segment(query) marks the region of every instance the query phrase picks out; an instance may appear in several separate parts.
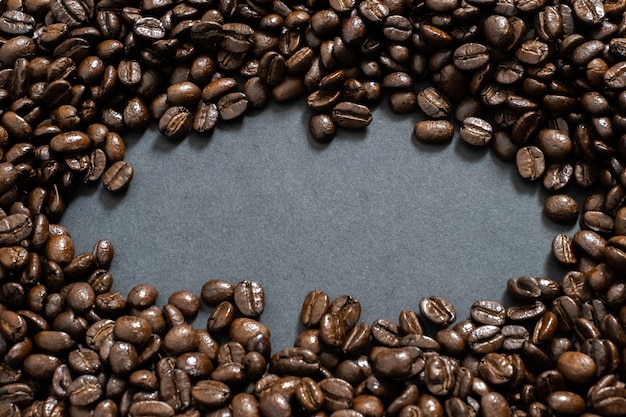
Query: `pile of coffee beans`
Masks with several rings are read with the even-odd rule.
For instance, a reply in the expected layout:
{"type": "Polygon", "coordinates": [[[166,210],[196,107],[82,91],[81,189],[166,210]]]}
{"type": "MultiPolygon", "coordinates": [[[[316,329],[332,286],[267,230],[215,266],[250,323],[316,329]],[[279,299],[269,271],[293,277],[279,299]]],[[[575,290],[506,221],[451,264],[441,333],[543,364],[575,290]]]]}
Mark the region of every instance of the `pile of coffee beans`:
{"type": "Polygon", "coordinates": [[[4,0],[0,4],[0,410],[1,416],[395,417],[626,416],[626,42],[626,0],[4,0]],[[304,97],[311,114],[308,127],[311,140],[329,143],[340,129],[364,129],[372,122],[372,108],[385,99],[393,113],[427,116],[413,127],[416,141],[433,144],[448,144],[456,135],[471,147],[489,147],[498,158],[515,163],[522,178],[537,182],[552,194],[545,202],[544,215],[557,223],[581,225],[575,235],[557,234],[552,243],[553,256],[570,270],[560,279],[526,276],[508,280],[507,289],[516,302],[508,307],[492,300],[477,300],[464,321],[447,299],[432,295],[400,313],[397,322],[379,319],[370,324],[360,321],[361,304],[348,294],[333,299],[321,289],[308,293],[299,316],[304,329],[290,348],[272,351],[270,330],[258,320],[265,307],[264,289],[257,281],[208,280],[198,294],[177,290],[162,307],[157,305],[158,290],[149,283],[137,285],[126,296],[115,290],[109,269],[115,253],[112,242],[100,239],[89,253],[76,253],[70,232],[59,223],[67,205],[83,184],[100,182],[112,193],[128,188],[135,170],[125,159],[124,132],[145,129],[152,120],[167,140],[180,141],[190,132],[210,136],[219,124],[241,118],[273,101],[285,102],[304,97]],[[212,308],[204,330],[191,326],[203,302],[212,308]],[[583,206],[564,192],[574,186],[588,190],[583,206]]]}

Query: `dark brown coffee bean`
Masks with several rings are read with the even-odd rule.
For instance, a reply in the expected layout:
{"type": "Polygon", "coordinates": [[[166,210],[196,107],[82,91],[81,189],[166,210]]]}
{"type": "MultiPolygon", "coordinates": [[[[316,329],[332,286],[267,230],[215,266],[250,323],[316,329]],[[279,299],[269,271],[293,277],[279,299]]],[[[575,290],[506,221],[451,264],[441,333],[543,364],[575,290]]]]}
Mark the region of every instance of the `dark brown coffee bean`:
{"type": "Polygon", "coordinates": [[[557,363],[557,368],[567,380],[573,383],[586,384],[592,380],[596,371],[596,365],[591,357],[580,352],[566,352],[559,356],[557,363]]]}
{"type": "Polygon", "coordinates": [[[472,306],[470,310],[470,314],[473,320],[481,324],[486,324],[498,326],[503,326],[506,318],[506,310],[500,303],[490,300],[477,300],[472,306]]]}
{"type": "Polygon", "coordinates": [[[396,324],[390,321],[383,319],[378,319],[374,321],[371,327],[371,333],[374,339],[384,346],[391,347],[396,347],[400,345],[400,330],[396,324]]]}
{"type": "Polygon", "coordinates": [[[550,49],[548,44],[538,40],[529,40],[522,43],[515,53],[516,58],[521,62],[528,65],[539,65],[544,64],[549,57],[550,53],[550,49]]]}
{"type": "Polygon", "coordinates": [[[192,129],[199,133],[204,133],[211,134],[214,130],[217,124],[219,117],[219,112],[216,104],[212,103],[208,103],[200,102],[197,107],[193,118],[192,129]]]}
{"type": "Polygon", "coordinates": [[[321,317],[319,324],[319,330],[320,328],[319,336],[322,342],[328,346],[333,347],[339,347],[344,343],[346,335],[346,327],[338,315],[327,313],[321,317]]]}
{"type": "Polygon", "coordinates": [[[428,87],[417,94],[417,102],[421,110],[428,116],[435,119],[447,117],[451,110],[451,101],[436,89],[432,87],[428,87]]]}
{"type": "Polygon", "coordinates": [[[193,123],[193,116],[187,108],[180,106],[175,106],[167,109],[159,119],[159,131],[168,139],[175,141],[182,140],[186,135],[193,123]]]}
{"type": "Polygon", "coordinates": [[[227,385],[221,382],[212,380],[201,380],[194,385],[191,390],[191,394],[194,400],[203,405],[211,407],[217,407],[225,405],[230,400],[231,392],[227,385]]]}
{"type": "Polygon", "coordinates": [[[130,305],[134,307],[139,309],[143,309],[152,306],[156,302],[158,295],[158,291],[153,285],[149,284],[139,284],[131,288],[127,296],[127,300],[130,305]]]}
{"type": "Polygon", "coordinates": [[[235,286],[233,294],[234,301],[237,308],[244,316],[251,317],[259,316],[265,308],[265,294],[263,289],[259,282],[249,280],[245,280],[240,282],[235,286]]]}
{"type": "Polygon", "coordinates": [[[459,69],[467,71],[476,70],[488,63],[489,59],[489,53],[487,47],[478,43],[466,43],[458,47],[454,52],[454,65],[459,69]]]}
{"type": "Polygon", "coordinates": [[[572,240],[575,248],[581,252],[583,256],[588,256],[599,261],[603,259],[606,246],[606,240],[601,236],[593,231],[585,230],[580,230],[574,234],[572,240]]]}
{"type": "Polygon", "coordinates": [[[152,333],[152,329],[148,321],[142,318],[133,316],[122,316],[117,319],[113,328],[113,333],[117,339],[131,343],[136,345],[140,345],[147,342],[150,338],[152,333]]]}
{"type": "Polygon", "coordinates": [[[77,27],[88,23],[90,19],[92,19],[95,9],[94,2],[90,0],[55,0],[50,2],[50,10],[54,16],[59,22],[64,23],[71,27],[77,27]]]}
{"type": "Polygon", "coordinates": [[[211,306],[219,304],[220,302],[233,300],[234,290],[235,286],[231,282],[220,279],[213,279],[204,283],[201,290],[201,299],[207,304],[211,306]]]}
{"type": "Polygon", "coordinates": [[[520,148],[516,154],[516,162],[519,174],[524,178],[532,181],[542,177],[545,170],[545,159],[542,151],[538,147],[532,146],[525,146],[527,147],[520,148]]]}
{"type": "Polygon", "coordinates": [[[68,264],[74,258],[74,244],[72,238],[66,234],[51,235],[46,244],[46,254],[47,258],[61,266],[68,264]]]}
{"type": "Polygon", "coordinates": [[[102,387],[96,376],[91,375],[81,375],[71,383],[67,389],[70,403],[74,406],[85,407],[95,403],[100,398],[103,393],[102,387]]]}
{"type": "Polygon", "coordinates": [[[222,120],[233,120],[243,115],[247,109],[248,101],[244,93],[240,92],[233,92],[225,95],[218,100],[217,105],[219,115],[222,120]]]}
{"type": "Polygon", "coordinates": [[[574,321],[580,317],[580,309],[575,300],[568,296],[559,296],[553,303],[552,312],[556,315],[559,328],[563,331],[570,331],[573,329],[574,321]]]}
{"type": "Polygon", "coordinates": [[[167,101],[173,106],[183,106],[189,108],[195,107],[200,100],[202,92],[197,85],[191,82],[181,82],[169,86],[167,90],[167,101]]]}
{"type": "Polygon", "coordinates": [[[363,105],[350,102],[340,102],[333,107],[332,114],[332,120],[339,126],[351,129],[362,129],[368,126],[372,120],[372,115],[370,109],[363,105]]]}
{"type": "Polygon", "coordinates": [[[556,235],[552,242],[552,253],[555,258],[561,263],[567,265],[574,265],[578,262],[578,258],[575,253],[573,249],[572,242],[572,238],[565,234],[561,233],[556,235]]]}
{"type": "Polygon", "coordinates": [[[217,305],[208,317],[207,322],[206,328],[209,332],[214,333],[218,333],[225,330],[229,328],[235,316],[235,308],[231,302],[224,301],[217,305]]]}
{"type": "Polygon", "coordinates": [[[608,234],[612,232],[614,228],[614,221],[612,217],[606,214],[601,211],[596,211],[590,210],[584,212],[581,218],[581,227],[591,230],[597,233],[604,234],[608,234]]]}
{"type": "Polygon", "coordinates": [[[456,312],[452,304],[447,300],[441,297],[435,296],[422,299],[419,304],[419,309],[423,316],[431,322],[440,326],[447,326],[456,320],[456,312]]]}
{"type": "Polygon", "coordinates": [[[329,142],[334,138],[336,130],[334,122],[330,115],[322,114],[314,115],[309,119],[309,131],[313,139],[321,143],[325,143],[329,142]]]}
{"type": "Polygon", "coordinates": [[[88,150],[91,144],[91,140],[87,134],[77,131],[72,131],[60,134],[56,136],[51,140],[50,145],[51,150],[61,153],[73,153],[88,150]]]}
{"type": "Polygon", "coordinates": [[[425,360],[420,349],[412,346],[397,348],[375,347],[370,350],[369,357],[374,373],[384,378],[406,378],[415,375],[423,370],[425,364],[425,360]]]}
{"type": "Polygon", "coordinates": [[[123,375],[128,374],[135,370],[138,364],[138,355],[134,346],[128,342],[118,341],[111,346],[108,357],[109,364],[113,373],[119,375],[123,375]]]}
{"type": "Polygon", "coordinates": [[[573,165],[566,163],[564,164],[555,164],[551,165],[546,169],[543,182],[545,188],[552,191],[556,191],[563,188],[569,183],[573,177],[574,171],[573,165]]]}
{"type": "Polygon", "coordinates": [[[408,114],[413,112],[417,109],[418,105],[417,96],[413,91],[397,91],[392,93],[389,97],[389,105],[392,112],[399,114],[408,114]]]}
{"type": "Polygon", "coordinates": [[[134,22],[133,30],[136,35],[142,38],[144,38],[150,41],[156,41],[165,37],[167,33],[163,24],[159,19],[152,17],[142,17],[134,22]]]}
{"type": "Polygon", "coordinates": [[[31,37],[21,36],[10,37],[0,48],[0,62],[5,66],[13,66],[15,62],[18,58],[24,58],[29,59],[35,56],[37,46],[31,37]]]}
{"type": "Polygon", "coordinates": [[[475,328],[467,338],[468,347],[474,352],[480,354],[485,354],[497,351],[503,345],[505,338],[500,332],[500,328],[492,325],[486,325],[475,328]]]}
{"type": "Polygon", "coordinates": [[[4,245],[14,245],[29,237],[33,229],[33,225],[31,219],[25,214],[18,213],[4,217],[5,218],[0,219],[0,243],[4,245]]]}
{"type": "Polygon", "coordinates": [[[414,134],[418,141],[426,143],[441,144],[450,142],[454,135],[454,126],[448,120],[425,120],[416,123],[414,127],[414,134]]]}
{"type": "Polygon", "coordinates": [[[319,371],[320,365],[317,356],[311,351],[308,349],[295,347],[285,349],[274,354],[270,360],[270,370],[275,373],[286,375],[307,376],[315,375],[319,371]]]}
{"type": "Polygon", "coordinates": [[[482,119],[475,117],[469,117],[463,120],[459,133],[462,140],[473,146],[483,146],[487,144],[491,141],[493,134],[493,128],[490,123],[482,119]]]}
{"type": "Polygon", "coordinates": [[[270,392],[265,395],[261,396],[259,403],[259,408],[263,416],[268,415],[279,417],[288,417],[292,415],[292,410],[288,400],[281,393],[277,392],[270,392]]]}
{"type": "Polygon", "coordinates": [[[551,409],[558,413],[574,415],[582,413],[585,411],[585,400],[575,393],[568,391],[557,391],[549,394],[547,398],[547,402],[551,409]]]}
{"type": "Polygon", "coordinates": [[[134,174],[134,169],[127,161],[118,161],[109,167],[102,175],[102,183],[108,191],[115,192],[121,191],[129,186],[134,174]]]}
{"type": "Polygon", "coordinates": [[[480,405],[481,411],[484,417],[511,416],[511,414],[508,403],[504,396],[496,392],[490,392],[480,398],[480,405]]]}
{"type": "Polygon", "coordinates": [[[578,218],[580,209],[578,203],[570,196],[563,194],[558,194],[556,195],[552,195],[547,198],[544,204],[544,214],[551,220],[557,223],[566,224],[574,224],[578,218]]]}
{"type": "Polygon", "coordinates": [[[511,131],[511,139],[518,144],[523,144],[525,143],[538,132],[544,120],[543,115],[537,111],[528,111],[519,117],[519,118],[513,125],[511,131]]]}
{"type": "Polygon", "coordinates": [[[330,301],[328,296],[324,291],[316,290],[308,293],[302,305],[300,319],[303,324],[308,327],[313,327],[317,325],[328,307],[330,301]]]}
{"type": "Polygon", "coordinates": [[[129,410],[129,415],[133,417],[146,417],[150,416],[161,417],[173,417],[175,414],[175,410],[168,404],[166,402],[150,400],[142,401],[136,402],[132,404],[129,410]]]}
{"type": "Polygon", "coordinates": [[[138,86],[141,81],[142,73],[142,69],[139,62],[135,60],[121,60],[117,68],[117,73],[119,82],[124,86],[128,88],[138,86]]]}
{"type": "MultiPolygon", "coordinates": [[[[624,61],[614,65],[607,70],[604,74],[604,82],[607,87],[613,90],[618,90],[622,89],[626,87],[626,61],[624,61]]],[[[0,58],[2,50],[0,47],[0,58]]]]}

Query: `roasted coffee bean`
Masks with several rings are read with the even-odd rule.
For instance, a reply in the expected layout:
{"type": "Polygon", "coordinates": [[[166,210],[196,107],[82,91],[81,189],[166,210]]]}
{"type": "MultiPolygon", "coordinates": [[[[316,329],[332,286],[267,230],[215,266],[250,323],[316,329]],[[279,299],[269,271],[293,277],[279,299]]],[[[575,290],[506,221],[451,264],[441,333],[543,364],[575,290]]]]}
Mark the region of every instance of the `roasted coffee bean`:
{"type": "Polygon", "coordinates": [[[221,382],[212,380],[201,380],[194,385],[191,390],[191,394],[194,400],[201,404],[211,407],[217,407],[225,405],[231,396],[231,392],[227,385],[221,382]]]}
{"type": "Polygon", "coordinates": [[[487,46],[477,43],[466,43],[458,47],[454,52],[454,65],[458,68],[466,71],[479,69],[489,62],[489,54],[487,46]]]}
{"type": "Polygon", "coordinates": [[[574,265],[578,262],[578,258],[575,253],[573,249],[572,242],[572,238],[562,233],[555,236],[552,242],[552,253],[555,258],[561,263],[567,265],[574,265]]]}
{"type": "Polygon", "coordinates": [[[585,384],[591,381],[595,374],[596,370],[596,365],[594,361],[591,357],[580,352],[566,352],[559,356],[557,363],[557,368],[567,380],[572,382],[572,383],[585,384]]]}
{"type": "Polygon", "coordinates": [[[308,327],[313,327],[317,325],[328,307],[330,301],[328,296],[324,291],[316,290],[308,293],[302,305],[300,319],[303,324],[308,327]]]}
{"type": "Polygon", "coordinates": [[[175,415],[175,411],[170,405],[165,402],[152,400],[146,400],[133,403],[129,410],[129,415],[133,417],[145,417],[149,416],[164,417],[172,417],[175,415]]]}
{"type": "Polygon", "coordinates": [[[372,117],[370,109],[363,105],[350,102],[340,102],[333,107],[331,116],[334,123],[341,127],[352,129],[362,129],[368,126],[372,122],[372,117]]]}
{"type": "Polygon", "coordinates": [[[454,126],[448,120],[424,120],[416,123],[414,127],[414,134],[418,141],[426,143],[439,144],[447,143],[451,141],[454,135],[454,126]]]}
{"type": "Polygon", "coordinates": [[[500,326],[504,325],[506,317],[506,310],[500,303],[490,300],[478,300],[471,306],[470,313],[473,320],[481,324],[500,326]]]}
{"type": "Polygon", "coordinates": [[[231,302],[224,301],[217,305],[208,317],[207,322],[206,329],[212,333],[218,333],[223,331],[229,328],[235,316],[235,308],[231,302]]]}
{"type": "Polygon", "coordinates": [[[417,103],[421,110],[428,116],[435,119],[447,117],[451,110],[452,105],[449,99],[433,87],[429,87],[417,94],[417,103]]]}
{"type": "Polygon", "coordinates": [[[544,214],[551,220],[557,223],[564,224],[574,224],[578,218],[580,209],[578,203],[570,196],[563,194],[555,194],[557,195],[552,195],[547,198],[544,204],[544,214]]]}
{"type": "Polygon", "coordinates": [[[424,317],[433,323],[442,326],[447,326],[456,320],[456,311],[450,302],[442,297],[434,296],[433,297],[425,298],[420,301],[419,306],[420,311],[424,317]]]}
{"type": "Polygon", "coordinates": [[[102,175],[102,183],[108,191],[117,192],[125,189],[129,186],[134,174],[134,169],[127,161],[117,161],[106,170],[102,175]]]}
{"type": "Polygon", "coordinates": [[[545,170],[545,160],[543,152],[538,147],[532,146],[525,146],[527,147],[520,148],[516,154],[516,162],[518,171],[522,178],[527,179],[532,181],[541,178],[545,170]]]}
{"type": "Polygon", "coordinates": [[[483,146],[488,144],[491,140],[493,136],[493,127],[486,121],[476,117],[469,117],[463,120],[459,133],[462,140],[473,146],[483,146]]]}
{"type": "Polygon", "coordinates": [[[263,311],[265,307],[265,294],[263,288],[258,282],[249,280],[239,282],[234,288],[233,293],[234,302],[237,308],[244,316],[251,317],[259,316],[263,311]]]}
{"type": "Polygon", "coordinates": [[[237,118],[244,114],[248,105],[248,100],[244,93],[240,92],[233,92],[225,95],[218,100],[217,104],[219,115],[222,120],[232,120],[237,118]]]}
{"type": "Polygon", "coordinates": [[[217,124],[219,117],[219,111],[216,104],[200,102],[196,108],[193,119],[192,126],[193,130],[199,133],[204,133],[211,134],[214,130],[217,124]]]}
{"type": "Polygon", "coordinates": [[[494,352],[498,350],[503,345],[505,338],[500,332],[500,328],[492,325],[486,325],[475,328],[470,334],[467,339],[468,346],[474,353],[483,354],[494,352]]]}
{"type": "Polygon", "coordinates": [[[233,299],[234,291],[235,286],[231,282],[220,279],[213,279],[204,283],[201,289],[201,297],[202,301],[211,306],[216,305],[224,301],[229,301],[233,299]]]}

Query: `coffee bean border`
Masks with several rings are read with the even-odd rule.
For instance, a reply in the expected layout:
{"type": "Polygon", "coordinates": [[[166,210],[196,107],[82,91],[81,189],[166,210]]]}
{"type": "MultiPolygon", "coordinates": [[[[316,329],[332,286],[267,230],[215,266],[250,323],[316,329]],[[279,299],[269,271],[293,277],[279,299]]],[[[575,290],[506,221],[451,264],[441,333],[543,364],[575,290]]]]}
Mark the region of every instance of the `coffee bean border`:
{"type": "Polygon", "coordinates": [[[625,415],[626,405],[626,212],[624,208],[626,139],[626,0],[424,0],[246,0],[8,0],[0,5],[0,299],[0,414],[12,416],[315,416],[320,417],[625,415]],[[138,284],[126,296],[114,290],[109,268],[115,254],[111,241],[99,240],[91,253],[76,254],[70,233],[59,222],[66,206],[82,183],[101,183],[111,193],[127,189],[135,172],[125,158],[124,132],[144,129],[153,119],[166,140],[181,141],[191,131],[210,136],[219,125],[266,106],[269,101],[288,102],[306,94],[310,115],[309,138],[327,144],[342,129],[366,129],[372,119],[372,108],[385,98],[394,113],[424,113],[428,119],[414,124],[415,139],[435,146],[452,141],[459,123],[458,137],[469,146],[488,147],[502,160],[514,162],[522,178],[539,182],[552,193],[544,205],[545,216],[556,222],[581,225],[574,235],[557,234],[552,243],[553,257],[572,270],[561,279],[525,276],[508,280],[507,287],[517,304],[506,307],[492,300],[476,300],[467,320],[456,322],[457,312],[448,300],[434,295],[420,300],[418,311],[402,310],[397,322],[379,319],[371,324],[360,322],[361,304],[348,294],[331,300],[324,291],[311,291],[304,300],[299,320],[308,328],[297,337],[293,347],[272,352],[270,330],[257,320],[266,306],[260,282],[209,280],[198,295],[183,290],[170,295],[167,305],[156,307],[158,292],[152,284],[138,284]],[[214,307],[203,330],[190,326],[202,302],[214,307]],[[569,185],[589,190],[583,207],[562,191],[569,185]],[[416,82],[421,79],[431,84],[417,92],[416,82]]]}

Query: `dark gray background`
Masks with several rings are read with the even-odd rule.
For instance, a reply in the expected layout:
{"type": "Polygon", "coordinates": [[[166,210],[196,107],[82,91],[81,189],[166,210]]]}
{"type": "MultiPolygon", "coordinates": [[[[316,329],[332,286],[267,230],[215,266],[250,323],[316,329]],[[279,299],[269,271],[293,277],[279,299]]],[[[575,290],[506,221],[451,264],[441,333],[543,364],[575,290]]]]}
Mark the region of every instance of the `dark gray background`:
{"type": "MultiPolygon", "coordinates": [[[[179,143],[168,142],[153,126],[142,135],[125,135],[128,161],[135,167],[135,177],[127,193],[114,196],[99,186],[88,188],[70,204],[64,219],[76,242],[77,252],[88,251],[99,238],[112,239],[117,253],[112,269],[117,289],[124,293],[140,282],[154,283],[160,291],[160,305],[166,302],[170,293],[181,288],[198,292],[206,279],[257,280],[265,287],[267,306],[261,320],[271,328],[274,349],[289,346],[299,330],[300,305],[306,294],[313,289],[324,289],[332,298],[347,293],[362,302],[362,320],[370,323],[380,317],[396,321],[401,308],[417,309],[420,297],[443,295],[453,302],[461,319],[467,317],[471,303],[478,298],[503,299],[507,279],[525,274],[551,276],[560,279],[564,271],[549,256],[550,242],[556,232],[574,230],[552,224],[540,213],[546,193],[539,184],[520,179],[514,165],[501,162],[487,149],[473,149],[457,138],[446,146],[427,146],[414,141],[411,130],[421,115],[395,116],[383,104],[374,113],[374,120],[365,133],[342,131],[328,147],[311,143],[306,126],[309,117],[302,100],[284,105],[276,104],[241,121],[220,126],[211,137],[192,135],[179,143]]],[[[205,306],[195,325],[204,326],[208,310],[205,306]]]]}

